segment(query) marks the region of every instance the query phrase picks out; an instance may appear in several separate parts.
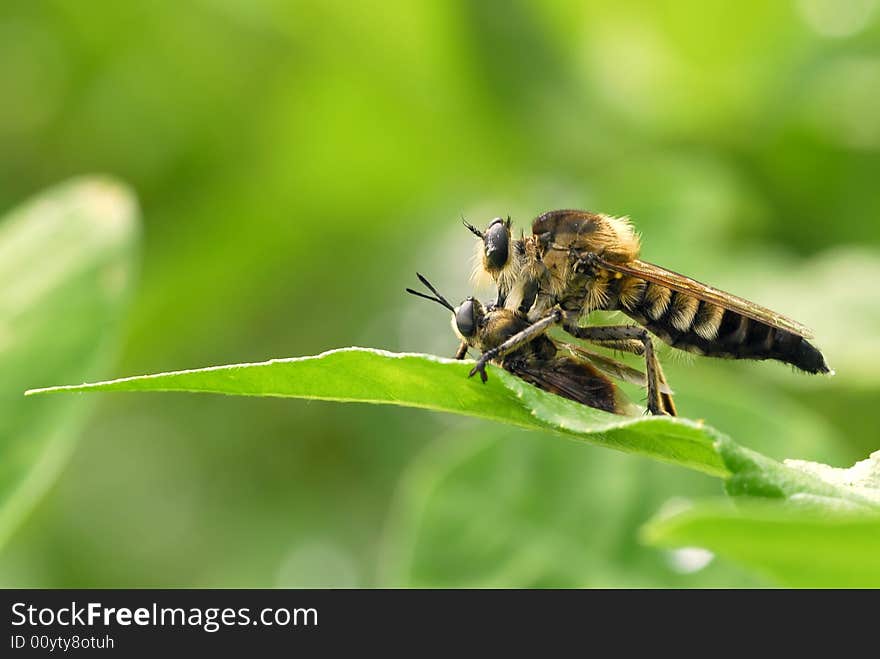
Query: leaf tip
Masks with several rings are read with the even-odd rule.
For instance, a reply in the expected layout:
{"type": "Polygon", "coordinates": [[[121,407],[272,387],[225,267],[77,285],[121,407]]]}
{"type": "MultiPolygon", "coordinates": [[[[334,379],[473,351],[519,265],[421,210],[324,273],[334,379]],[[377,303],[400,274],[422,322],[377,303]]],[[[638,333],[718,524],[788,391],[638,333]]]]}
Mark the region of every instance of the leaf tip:
{"type": "Polygon", "coordinates": [[[56,386],[37,388],[29,389],[24,392],[24,396],[28,397],[68,390],[74,390],[78,388],[76,385],[66,385],[64,386],[56,386]]]}
{"type": "Polygon", "coordinates": [[[25,391],[23,395],[26,397],[28,397],[41,394],[51,390],[50,388],[35,388],[33,389],[29,389],[25,391]]]}

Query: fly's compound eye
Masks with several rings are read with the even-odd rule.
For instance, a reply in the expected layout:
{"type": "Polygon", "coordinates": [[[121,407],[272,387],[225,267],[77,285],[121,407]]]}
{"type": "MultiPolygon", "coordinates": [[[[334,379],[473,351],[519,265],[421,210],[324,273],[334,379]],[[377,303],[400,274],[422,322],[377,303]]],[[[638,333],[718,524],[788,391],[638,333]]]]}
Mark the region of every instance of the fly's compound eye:
{"type": "Polygon", "coordinates": [[[459,333],[466,338],[471,338],[475,335],[478,323],[478,308],[477,304],[473,298],[468,298],[455,310],[455,322],[459,333]]]}
{"type": "Polygon", "coordinates": [[[500,218],[496,218],[489,226],[484,234],[485,254],[488,267],[495,270],[501,269],[507,263],[509,254],[510,230],[509,225],[500,218]]]}

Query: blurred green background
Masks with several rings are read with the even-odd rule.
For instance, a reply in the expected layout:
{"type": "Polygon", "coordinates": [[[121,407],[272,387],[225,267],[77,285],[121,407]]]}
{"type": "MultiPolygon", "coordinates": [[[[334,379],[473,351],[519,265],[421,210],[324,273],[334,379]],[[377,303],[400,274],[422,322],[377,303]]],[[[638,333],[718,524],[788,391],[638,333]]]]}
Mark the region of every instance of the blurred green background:
{"type": "MultiPolygon", "coordinates": [[[[114,376],[308,354],[351,344],[451,355],[456,346],[444,312],[403,294],[418,268],[453,299],[470,295],[472,238],[458,223],[461,212],[477,224],[508,213],[521,228],[543,210],[572,206],[631,216],[643,235],[645,257],[771,306],[812,326],[838,377],[821,380],[793,374],[786,366],[666,358],[682,414],[708,422],[767,455],[852,464],[880,446],[875,422],[880,383],[880,8],[876,0],[815,0],[723,2],[291,2],[263,0],[88,2],[6,0],[0,9],[0,209],[5,211],[48,186],[83,173],[107,173],[132,185],[141,205],[140,271],[122,322],[120,348],[102,376],[114,376]]],[[[96,407],[65,470],[0,552],[0,586],[482,586],[728,586],[765,584],[759,578],[695,551],[665,552],[638,544],[637,531],[660,507],[722,492],[719,481],[674,467],[484,422],[407,409],[210,396],[116,394],[87,399],[96,407]]],[[[51,386],[36,367],[26,386],[51,386]]],[[[37,404],[16,396],[6,408],[37,404]]]]}

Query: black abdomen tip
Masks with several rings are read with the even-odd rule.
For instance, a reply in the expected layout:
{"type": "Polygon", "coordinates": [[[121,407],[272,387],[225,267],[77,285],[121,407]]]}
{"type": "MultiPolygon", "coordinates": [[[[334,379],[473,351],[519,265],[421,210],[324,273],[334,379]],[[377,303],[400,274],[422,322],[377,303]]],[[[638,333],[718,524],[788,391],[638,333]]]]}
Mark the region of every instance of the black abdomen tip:
{"type": "Polygon", "coordinates": [[[772,358],[788,363],[806,372],[815,374],[831,372],[821,352],[801,336],[782,330],[776,330],[773,343],[772,358]]]}
{"type": "Polygon", "coordinates": [[[827,364],[824,357],[820,351],[805,339],[801,338],[800,342],[795,351],[792,362],[795,366],[809,373],[820,374],[829,373],[830,369],[827,364]]]}

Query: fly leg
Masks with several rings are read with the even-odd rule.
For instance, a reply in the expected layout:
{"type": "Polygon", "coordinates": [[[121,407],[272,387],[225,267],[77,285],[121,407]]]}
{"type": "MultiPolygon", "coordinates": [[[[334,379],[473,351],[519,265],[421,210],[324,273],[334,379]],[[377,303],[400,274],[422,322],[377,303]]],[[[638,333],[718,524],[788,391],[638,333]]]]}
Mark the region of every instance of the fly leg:
{"type": "Polygon", "coordinates": [[[660,391],[667,382],[655,353],[653,344],[647,329],[631,326],[598,326],[580,327],[571,322],[565,325],[565,330],[577,338],[602,346],[625,351],[644,356],[646,362],[648,410],[651,414],[661,414],[676,415],[676,409],[671,395],[660,391]]]}
{"type": "Polygon", "coordinates": [[[466,341],[462,341],[457,351],[454,356],[454,360],[463,360],[467,354],[469,347],[468,343],[466,341]]]}
{"type": "Polygon", "coordinates": [[[554,308],[546,315],[528,327],[512,336],[499,345],[482,353],[473,369],[469,373],[470,378],[479,372],[482,382],[487,382],[486,364],[491,361],[514,351],[545,332],[552,326],[560,322],[563,315],[559,308],[554,308]]]}
{"type": "MultiPolygon", "coordinates": [[[[665,413],[671,416],[677,416],[677,410],[671,393],[666,393],[661,390],[660,395],[665,413]]],[[[668,385],[665,375],[658,359],[656,363],[658,377],[660,385],[668,385]]]]}

